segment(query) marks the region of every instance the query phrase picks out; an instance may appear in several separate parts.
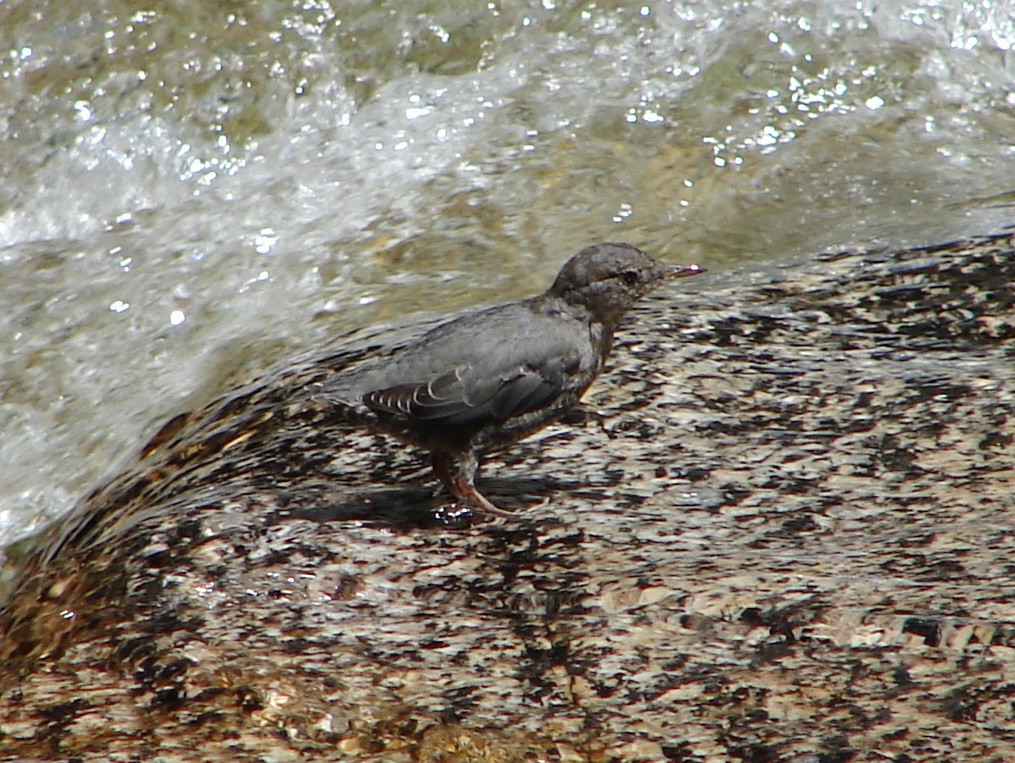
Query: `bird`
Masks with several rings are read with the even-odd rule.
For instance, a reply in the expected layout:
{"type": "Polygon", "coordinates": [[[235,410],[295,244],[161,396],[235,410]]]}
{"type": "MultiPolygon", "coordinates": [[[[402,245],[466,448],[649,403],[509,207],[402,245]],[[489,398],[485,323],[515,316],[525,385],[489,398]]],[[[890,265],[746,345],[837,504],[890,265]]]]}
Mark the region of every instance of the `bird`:
{"type": "Polygon", "coordinates": [[[662,263],[629,243],[600,243],[581,250],[564,264],[550,288],[538,295],[468,313],[438,325],[388,356],[371,358],[325,381],[314,383],[313,400],[334,407],[369,429],[430,452],[433,471],[460,506],[499,515],[509,515],[480,492],[475,483],[481,455],[509,445],[551,424],[573,408],[604,367],[617,327],[629,307],[664,281],[706,272],[698,265],[676,266],[662,263]]]}

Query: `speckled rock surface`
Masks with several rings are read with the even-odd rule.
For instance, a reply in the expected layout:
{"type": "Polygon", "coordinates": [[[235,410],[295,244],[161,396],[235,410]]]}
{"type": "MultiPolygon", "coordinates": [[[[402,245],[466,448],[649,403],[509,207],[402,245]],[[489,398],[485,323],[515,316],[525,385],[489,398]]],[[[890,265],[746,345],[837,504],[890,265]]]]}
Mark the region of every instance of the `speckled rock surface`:
{"type": "Polygon", "coordinates": [[[374,336],[293,364],[168,425],[148,444],[136,468],[88,497],[74,516],[50,532],[0,615],[0,760],[501,761],[1012,761],[1015,749],[1015,240],[997,236],[913,251],[834,254],[775,273],[737,273],[650,298],[625,321],[608,371],[588,394],[585,419],[553,427],[486,462],[479,484],[517,519],[438,523],[428,469],[415,455],[318,410],[299,390],[307,380],[324,378],[382,341],[374,336]]]}

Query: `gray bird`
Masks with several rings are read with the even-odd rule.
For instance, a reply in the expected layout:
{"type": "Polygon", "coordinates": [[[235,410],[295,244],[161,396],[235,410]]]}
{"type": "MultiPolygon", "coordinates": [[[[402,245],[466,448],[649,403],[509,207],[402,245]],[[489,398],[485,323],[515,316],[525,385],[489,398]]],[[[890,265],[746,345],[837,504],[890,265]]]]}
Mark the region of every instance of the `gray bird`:
{"type": "Polygon", "coordinates": [[[374,359],[317,386],[312,398],[340,408],[368,427],[432,452],[432,469],[454,497],[489,512],[503,514],[474,484],[481,453],[510,444],[552,423],[573,407],[602,369],[611,347],[614,331],[629,307],[665,279],[689,276],[703,272],[698,266],[672,266],[660,263],[632,245],[606,242],[583,249],[563,266],[552,286],[540,295],[473,312],[434,328],[390,356],[374,359]]]}

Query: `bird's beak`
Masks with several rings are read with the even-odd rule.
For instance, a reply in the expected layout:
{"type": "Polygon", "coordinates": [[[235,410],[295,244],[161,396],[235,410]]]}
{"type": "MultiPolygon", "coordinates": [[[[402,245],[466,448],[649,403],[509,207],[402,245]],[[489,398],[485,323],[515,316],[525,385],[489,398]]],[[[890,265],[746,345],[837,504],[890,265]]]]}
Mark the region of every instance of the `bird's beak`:
{"type": "Polygon", "coordinates": [[[694,264],[684,266],[665,265],[665,271],[662,277],[666,279],[681,278],[707,272],[704,268],[694,264]]]}

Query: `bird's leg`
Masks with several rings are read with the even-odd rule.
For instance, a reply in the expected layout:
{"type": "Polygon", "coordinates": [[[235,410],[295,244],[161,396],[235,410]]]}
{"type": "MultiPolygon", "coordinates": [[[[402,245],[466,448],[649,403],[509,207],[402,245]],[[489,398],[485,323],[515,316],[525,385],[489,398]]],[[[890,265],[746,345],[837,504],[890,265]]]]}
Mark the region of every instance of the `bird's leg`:
{"type": "Polygon", "coordinates": [[[512,513],[499,508],[483,495],[475,486],[474,480],[478,467],[478,460],[474,454],[464,454],[460,459],[455,460],[446,453],[439,451],[434,451],[432,458],[432,467],[438,477],[452,495],[461,500],[470,502],[489,513],[504,516],[513,516],[512,513]]]}

